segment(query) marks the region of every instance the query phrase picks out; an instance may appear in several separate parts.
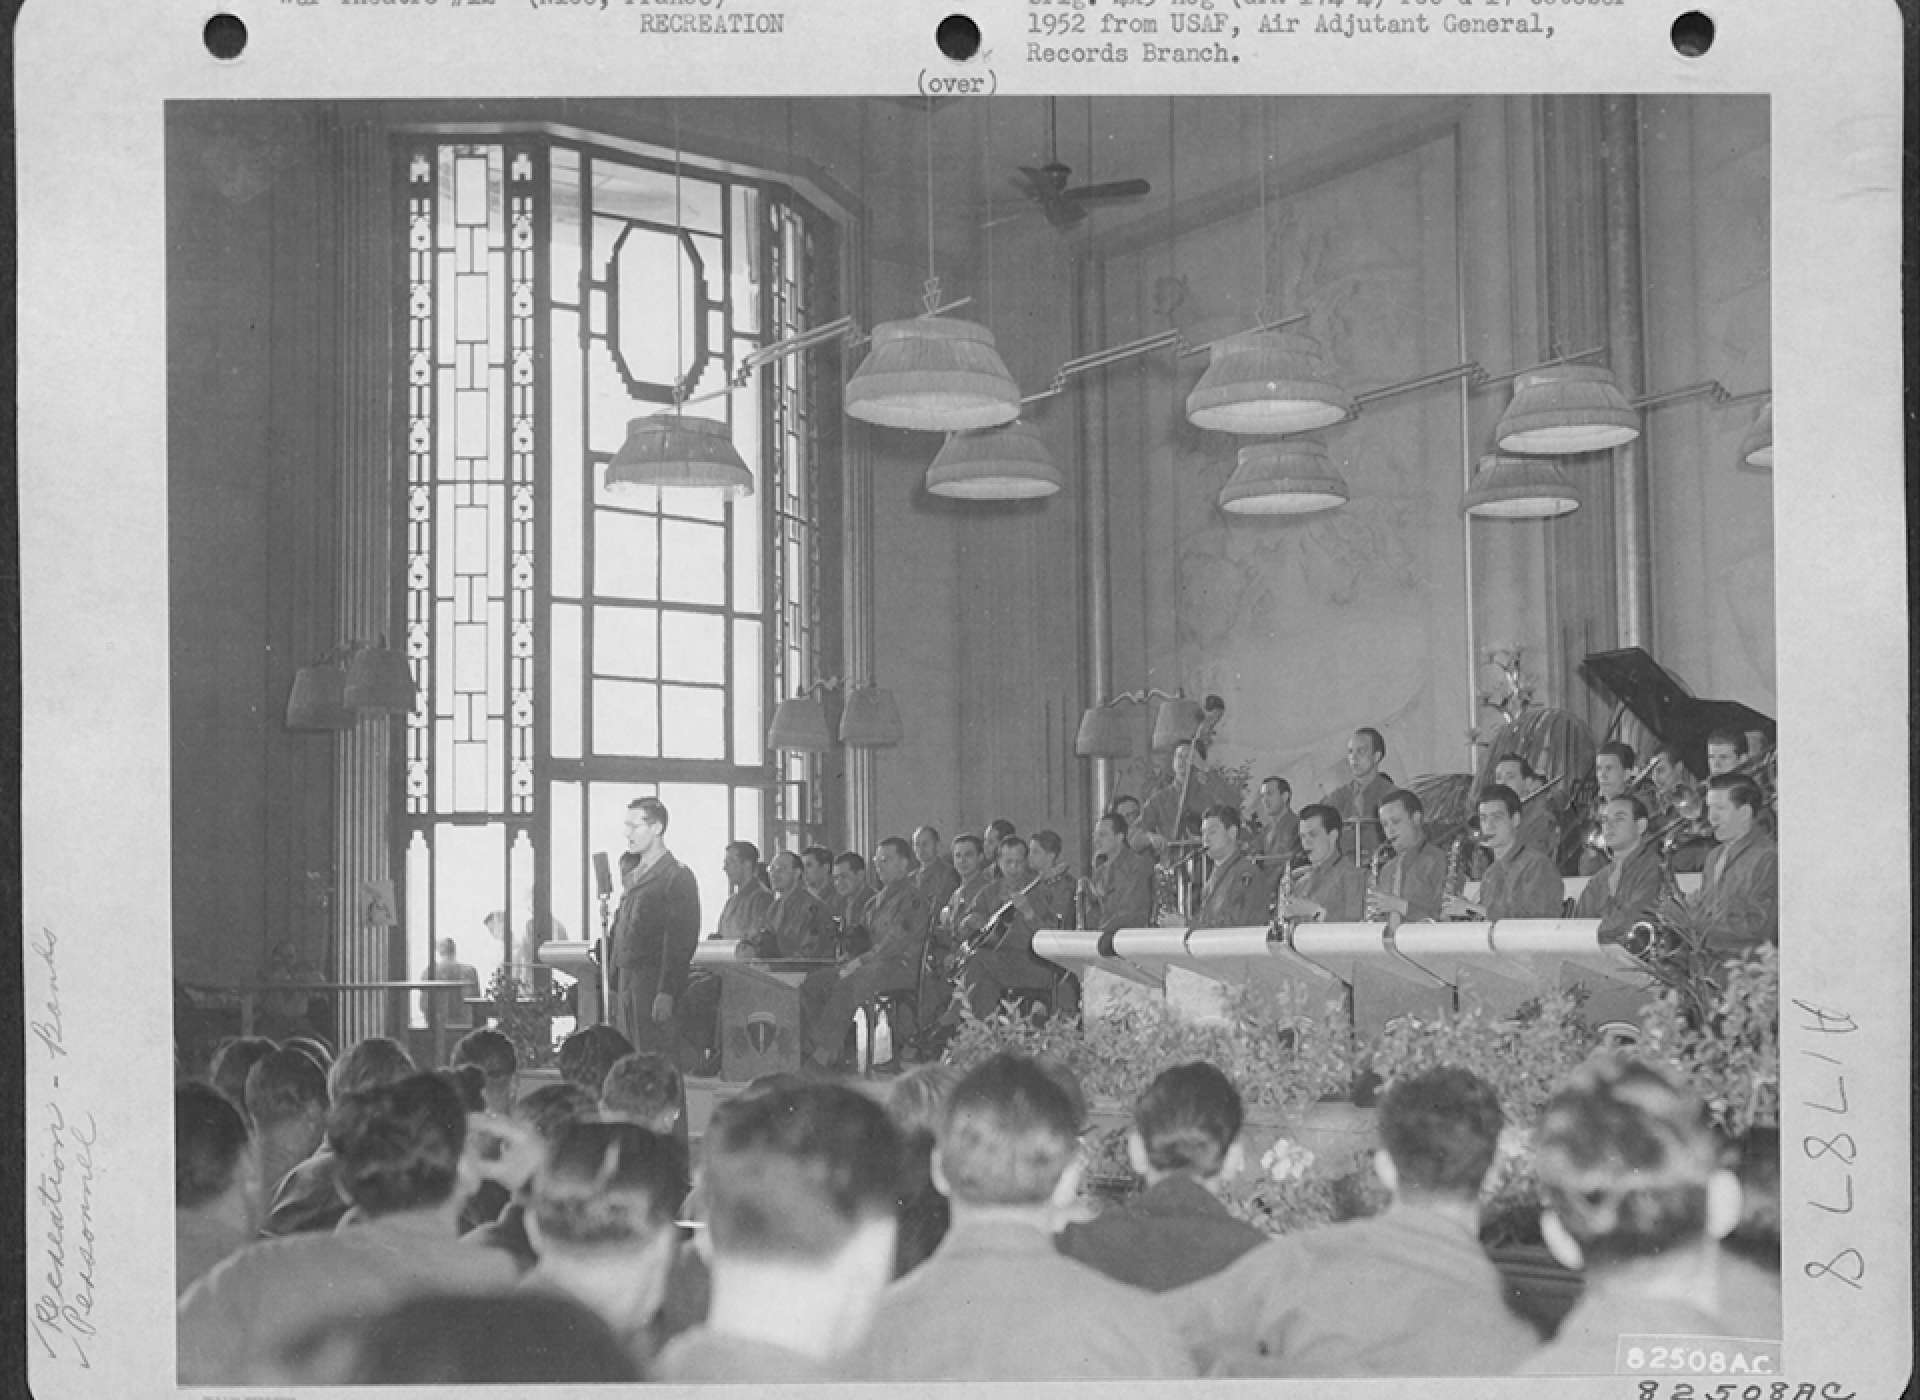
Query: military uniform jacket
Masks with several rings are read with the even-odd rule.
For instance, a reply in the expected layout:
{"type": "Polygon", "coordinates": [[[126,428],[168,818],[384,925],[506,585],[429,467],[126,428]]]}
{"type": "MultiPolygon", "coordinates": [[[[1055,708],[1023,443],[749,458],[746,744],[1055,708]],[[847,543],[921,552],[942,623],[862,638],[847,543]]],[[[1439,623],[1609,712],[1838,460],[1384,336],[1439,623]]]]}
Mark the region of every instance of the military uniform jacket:
{"type": "Polygon", "coordinates": [[[1096,865],[1090,877],[1096,907],[1090,910],[1090,920],[1106,932],[1152,925],[1154,911],[1153,862],[1144,854],[1123,846],[1117,853],[1096,865]]]}
{"type": "Polygon", "coordinates": [[[1271,889],[1266,878],[1244,851],[1237,850],[1226,861],[1216,866],[1206,882],[1198,915],[1193,926],[1197,928],[1227,928],[1266,925],[1270,920],[1271,889]]]}
{"type": "Polygon", "coordinates": [[[700,906],[697,879],[691,870],[667,852],[650,867],[641,868],[637,859],[621,858],[624,894],[613,920],[611,935],[614,962],[624,979],[633,978],[644,1000],[663,994],[677,998],[685,991],[690,960],[700,935],[700,906]]]}

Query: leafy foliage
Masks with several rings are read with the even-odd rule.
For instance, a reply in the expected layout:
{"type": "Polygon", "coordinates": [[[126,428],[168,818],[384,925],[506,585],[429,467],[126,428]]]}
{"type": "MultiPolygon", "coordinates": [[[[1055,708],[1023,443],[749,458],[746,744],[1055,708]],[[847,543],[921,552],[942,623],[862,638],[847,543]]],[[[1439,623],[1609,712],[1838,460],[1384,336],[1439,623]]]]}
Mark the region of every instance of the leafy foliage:
{"type": "Polygon", "coordinates": [[[1373,1048],[1369,1062],[1385,1085],[1432,1068],[1452,1066],[1471,1070],[1493,1088],[1509,1123],[1530,1130],[1563,1078],[1593,1051],[1599,1039],[1580,1017],[1576,997],[1564,992],[1552,992],[1527,1005],[1512,1017],[1498,1018],[1480,1006],[1438,1019],[1410,1018],[1388,1025],[1373,1048]]]}
{"type": "Polygon", "coordinates": [[[494,1004],[495,1026],[513,1045],[521,1068],[543,1068],[553,1063],[555,1056],[552,1027],[555,1015],[564,1013],[565,1001],[558,989],[550,986],[545,994],[525,988],[505,967],[496,970],[489,984],[488,993],[494,1004]]]}
{"type": "Polygon", "coordinates": [[[1721,1127],[1733,1138],[1743,1137],[1752,1126],[1777,1127],[1779,1119],[1779,969],[1777,948],[1765,945],[1744,954],[1721,960],[1714,974],[1714,993],[1703,1015],[1695,988],[1668,985],[1642,1015],[1645,1053],[1675,1067],[1703,1094],[1721,1127]]]}

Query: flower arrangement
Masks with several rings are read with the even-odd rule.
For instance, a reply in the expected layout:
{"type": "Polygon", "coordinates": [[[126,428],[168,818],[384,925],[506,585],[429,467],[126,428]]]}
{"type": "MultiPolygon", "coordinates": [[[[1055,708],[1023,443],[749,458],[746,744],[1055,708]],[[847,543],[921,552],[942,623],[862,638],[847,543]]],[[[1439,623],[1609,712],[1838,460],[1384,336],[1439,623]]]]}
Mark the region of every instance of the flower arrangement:
{"type": "Polygon", "coordinates": [[[1368,1061],[1384,1086],[1411,1075],[1445,1065],[1471,1070],[1495,1090],[1508,1123],[1531,1130],[1554,1090],[1600,1043],[1596,1032],[1580,1017],[1578,994],[1555,991],[1522,1006],[1512,1016],[1500,1017],[1480,1006],[1438,1019],[1410,1018],[1387,1025],[1373,1047],[1368,1061]]]}
{"type": "Polygon", "coordinates": [[[1669,982],[1642,1014],[1644,1052],[1678,1069],[1705,1096],[1717,1122],[1731,1139],[1742,1138],[1754,1127],[1777,1127],[1779,1118],[1780,1069],[1779,1048],[1779,965],[1777,948],[1766,944],[1747,953],[1722,960],[1714,971],[1710,996],[1691,983],[1669,982]]]}
{"type": "Polygon", "coordinates": [[[553,1017],[566,1013],[564,996],[551,984],[543,994],[537,987],[529,990],[504,966],[495,972],[488,985],[488,995],[493,1002],[495,1026],[513,1045],[521,1069],[545,1067],[553,1063],[555,1055],[552,1028],[553,1017]]]}

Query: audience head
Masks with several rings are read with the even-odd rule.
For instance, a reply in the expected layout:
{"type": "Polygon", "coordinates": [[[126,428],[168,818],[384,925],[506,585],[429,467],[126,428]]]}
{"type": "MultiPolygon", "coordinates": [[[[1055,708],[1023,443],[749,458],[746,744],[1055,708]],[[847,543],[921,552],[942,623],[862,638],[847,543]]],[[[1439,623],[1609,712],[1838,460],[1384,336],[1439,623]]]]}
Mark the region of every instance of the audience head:
{"type": "Polygon", "coordinates": [[[1705,1102],[1668,1070],[1619,1055],[1597,1056],[1576,1070],[1548,1105],[1536,1135],[1536,1163],[1545,1211],[1541,1225],[1549,1247],[1567,1266],[1603,1268],[1649,1259],[1721,1238],[1739,1221],[1741,1203],[1738,1179],[1725,1167],[1705,1102]]]}
{"type": "Polygon", "coordinates": [[[629,1120],[660,1134],[673,1136],[684,1120],[684,1083],[678,1067],[667,1055],[651,1052],[635,1052],[618,1060],[606,1074],[599,1098],[599,1110],[605,1115],[629,1120]]]}
{"type": "Polygon", "coordinates": [[[659,1309],[677,1242],[673,1216],[686,1192],[684,1155],[672,1138],[629,1121],[585,1119],[564,1123],[548,1145],[545,1161],[533,1178],[526,1215],[528,1236],[545,1266],[563,1282],[566,1274],[581,1269],[618,1274],[623,1281],[618,1309],[621,1318],[641,1325],[659,1309]]]}
{"type": "Polygon", "coordinates": [[[211,1062],[210,1078],[215,1087],[229,1098],[236,1106],[244,1109],[246,1080],[254,1064],[278,1048],[273,1040],[262,1037],[239,1037],[226,1042],[216,1050],[211,1062]]]}
{"type": "Polygon", "coordinates": [[[943,1121],[950,1097],[961,1076],[957,1069],[942,1061],[917,1066],[894,1081],[887,1095],[886,1110],[898,1129],[904,1134],[919,1132],[937,1134],[943,1121]]]}
{"type": "Polygon", "coordinates": [[[245,1116],[229,1099],[207,1082],[190,1080],[175,1087],[175,1182],[177,1210],[197,1210],[212,1206],[229,1207],[238,1212],[249,1233],[257,1226],[261,1203],[258,1161],[245,1116]]]}
{"type": "Polygon", "coordinates": [[[256,1130],[262,1134],[286,1132],[313,1138],[308,1150],[317,1145],[327,1116],[329,1101],[325,1072],[307,1055],[295,1049],[283,1048],[273,1051],[256,1062],[248,1074],[244,1094],[247,1113],[256,1130]]]}
{"type": "Polygon", "coordinates": [[[595,1116],[599,1109],[594,1097],[578,1085],[562,1081],[558,1083],[544,1084],[519,1097],[514,1108],[513,1117],[528,1126],[544,1142],[551,1143],[563,1127],[574,1121],[595,1116]]]}
{"type": "Polygon", "coordinates": [[[486,1111],[504,1116],[511,1111],[517,1087],[517,1054],[510,1040],[496,1029],[480,1028],[465,1034],[453,1048],[449,1063],[456,1068],[472,1064],[481,1070],[485,1078],[483,1091],[486,1111]]]}
{"type": "Polygon", "coordinates": [[[283,1042],[284,1048],[296,1049],[306,1054],[318,1064],[324,1073],[329,1073],[335,1060],[331,1049],[322,1038],[314,1035],[298,1035],[290,1037],[283,1042]]]}
{"type": "Polygon", "coordinates": [[[583,1304],[554,1292],[522,1291],[504,1295],[425,1295],[407,1299],[367,1320],[330,1324],[304,1342],[303,1382],[345,1385],[526,1385],[639,1381],[639,1368],[608,1324],[583,1304]]]}
{"type": "Polygon", "coordinates": [[[558,1051],[558,1068],[563,1079],[586,1090],[597,1100],[608,1071],[617,1060],[634,1052],[634,1046],[619,1032],[608,1025],[595,1025],[577,1031],[565,1038],[558,1051]]]}
{"type": "Polygon", "coordinates": [[[396,1080],[414,1072],[415,1067],[406,1051],[392,1038],[374,1035],[357,1042],[335,1061],[328,1077],[328,1090],[331,1099],[336,1101],[348,1093],[396,1080]]]}
{"type": "Polygon", "coordinates": [[[1043,1207],[1066,1202],[1077,1189],[1079,1116],[1068,1089],[1034,1060],[1003,1053],[987,1060],[963,1076],[950,1099],[935,1158],[934,1181],[958,1207],[1043,1207]]]}
{"type": "Polygon", "coordinates": [[[737,1098],[718,1108],[705,1134],[703,1184],[717,1294],[728,1288],[732,1279],[766,1270],[804,1275],[813,1298],[829,1307],[820,1342],[826,1352],[846,1351],[865,1334],[882,1289],[892,1276],[896,1241],[896,1193],[902,1166],[901,1137],[878,1102],[841,1084],[805,1084],[737,1098]]]}
{"type": "Polygon", "coordinates": [[[1175,1066],[1160,1073],[1134,1104],[1134,1125],[1128,1136],[1128,1156],[1136,1172],[1152,1181],[1169,1174],[1184,1173],[1203,1180],[1235,1174],[1241,1165],[1239,1135],[1243,1120],[1242,1098],[1226,1075],[1210,1063],[1196,1062],[1175,1066]]]}
{"type": "Polygon", "coordinates": [[[333,1107],[326,1132],[340,1163],[338,1180],[345,1197],[371,1217],[453,1204],[455,1208],[465,1199],[467,1179],[463,1157],[468,1115],[453,1085],[442,1076],[426,1072],[349,1094],[333,1107]]]}
{"type": "Polygon", "coordinates": [[[1399,1199],[1414,1203],[1476,1204],[1481,1186],[1495,1159],[1499,1137],[1505,1120],[1496,1095],[1482,1079],[1463,1068],[1437,1067],[1396,1082],[1381,1100],[1377,1119],[1382,1147],[1376,1155],[1376,1171],[1399,1199]]]}
{"type": "Polygon", "coordinates": [[[458,1066],[450,1066],[433,1072],[453,1088],[465,1112],[481,1114],[488,1112],[485,1096],[486,1084],[485,1072],[478,1066],[470,1063],[458,1066]]]}

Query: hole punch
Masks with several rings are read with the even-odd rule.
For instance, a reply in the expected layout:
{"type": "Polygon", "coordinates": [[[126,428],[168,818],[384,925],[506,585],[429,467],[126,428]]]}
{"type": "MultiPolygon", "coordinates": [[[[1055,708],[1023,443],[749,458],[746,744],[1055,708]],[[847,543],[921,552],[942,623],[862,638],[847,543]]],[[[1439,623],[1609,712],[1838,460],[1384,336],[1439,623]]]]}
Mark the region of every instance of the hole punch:
{"type": "Polygon", "coordinates": [[[220,12],[208,20],[203,30],[203,42],[209,53],[217,60],[230,61],[236,58],[244,51],[248,38],[245,24],[237,16],[220,12]]]}
{"type": "Polygon", "coordinates": [[[1714,43],[1715,25],[1707,15],[1698,11],[1689,11],[1676,18],[1671,29],[1671,40],[1676,51],[1684,57],[1691,59],[1704,56],[1714,43]]]}
{"type": "Polygon", "coordinates": [[[978,26],[972,18],[964,14],[952,14],[941,20],[936,29],[936,44],[945,56],[956,61],[965,61],[975,57],[981,46],[981,34],[978,26]]]}

